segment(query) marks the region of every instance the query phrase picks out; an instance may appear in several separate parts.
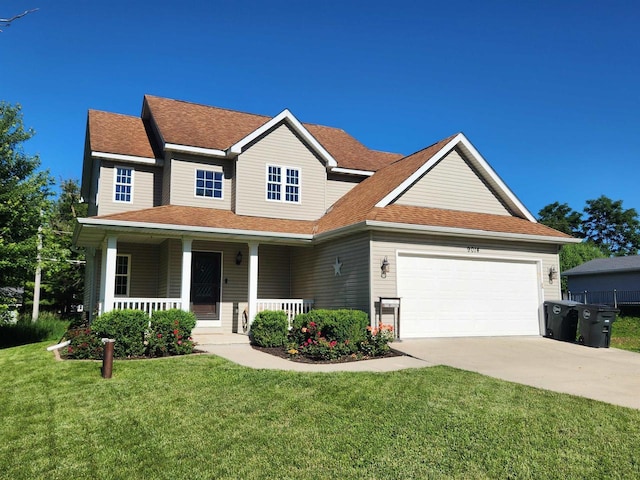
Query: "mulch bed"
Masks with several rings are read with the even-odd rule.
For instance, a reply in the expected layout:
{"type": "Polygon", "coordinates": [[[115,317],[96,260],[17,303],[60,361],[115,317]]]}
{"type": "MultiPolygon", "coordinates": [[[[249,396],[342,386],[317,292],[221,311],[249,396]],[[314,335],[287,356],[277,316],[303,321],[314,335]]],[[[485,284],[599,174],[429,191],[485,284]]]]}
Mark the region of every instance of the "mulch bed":
{"type": "Polygon", "coordinates": [[[404,354],[392,349],[382,355],[372,357],[349,355],[333,360],[315,359],[311,359],[301,355],[289,355],[286,350],[281,347],[260,347],[252,344],[252,348],[253,348],[259,351],[298,363],[317,364],[326,364],[345,363],[384,358],[404,356],[404,354]]]}

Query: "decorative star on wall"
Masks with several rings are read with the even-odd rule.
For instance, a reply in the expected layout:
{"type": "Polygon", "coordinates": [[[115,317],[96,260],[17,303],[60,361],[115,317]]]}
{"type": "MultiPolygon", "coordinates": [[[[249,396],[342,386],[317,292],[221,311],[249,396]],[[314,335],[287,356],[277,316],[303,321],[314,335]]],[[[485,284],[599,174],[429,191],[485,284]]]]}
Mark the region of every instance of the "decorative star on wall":
{"type": "Polygon", "coordinates": [[[334,272],[334,276],[341,276],[341,269],[343,264],[340,262],[338,257],[336,257],[336,260],[334,266],[333,264],[334,272]]]}

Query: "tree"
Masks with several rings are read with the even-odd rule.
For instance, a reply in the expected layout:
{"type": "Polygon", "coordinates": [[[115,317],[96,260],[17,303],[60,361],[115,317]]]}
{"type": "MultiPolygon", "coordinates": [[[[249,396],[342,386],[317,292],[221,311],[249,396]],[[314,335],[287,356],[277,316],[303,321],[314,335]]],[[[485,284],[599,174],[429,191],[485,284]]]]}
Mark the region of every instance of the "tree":
{"type": "MultiPolygon", "coordinates": [[[[580,265],[588,261],[598,258],[605,258],[607,256],[598,246],[591,242],[584,242],[564,245],[560,250],[559,259],[561,272],[563,272],[580,265]]],[[[563,292],[567,290],[567,280],[563,276],[561,283],[563,292]]]]}
{"type": "Polygon", "coordinates": [[[60,193],[52,207],[50,215],[44,229],[43,268],[43,305],[53,306],[59,311],[68,312],[71,305],[82,303],[84,278],[85,260],[84,252],[75,249],[72,244],[72,237],[76,219],[87,215],[87,204],[82,203],[79,184],[76,180],[71,179],[62,181],[60,185],[60,193]]]}
{"type": "MultiPolygon", "coordinates": [[[[13,21],[14,21],[25,16],[38,10],[38,8],[33,9],[27,10],[21,13],[8,18],[0,18],[0,26],[3,27],[10,27],[13,21]]],[[[1,33],[4,30],[0,30],[1,33]]]]}
{"type": "Polygon", "coordinates": [[[24,153],[23,143],[29,140],[35,133],[32,129],[24,129],[20,104],[12,105],[0,101],[0,282],[5,286],[17,287],[24,285],[28,279],[32,279],[36,261],[36,242],[38,230],[50,206],[51,187],[53,183],[48,171],[39,171],[40,161],[38,156],[30,156],[24,153]]]}
{"type": "Polygon", "coordinates": [[[580,213],[571,209],[567,203],[560,204],[559,202],[555,202],[542,208],[538,214],[539,222],[545,225],[570,235],[575,235],[579,234],[582,220],[580,213]]]}
{"type": "Polygon", "coordinates": [[[636,210],[632,208],[625,210],[622,205],[622,200],[613,201],[609,198],[603,195],[594,200],[587,200],[587,205],[584,209],[585,217],[583,221],[581,230],[586,239],[592,242],[609,255],[621,256],[637,254],[640,247],[640,223],[636,210]]]}

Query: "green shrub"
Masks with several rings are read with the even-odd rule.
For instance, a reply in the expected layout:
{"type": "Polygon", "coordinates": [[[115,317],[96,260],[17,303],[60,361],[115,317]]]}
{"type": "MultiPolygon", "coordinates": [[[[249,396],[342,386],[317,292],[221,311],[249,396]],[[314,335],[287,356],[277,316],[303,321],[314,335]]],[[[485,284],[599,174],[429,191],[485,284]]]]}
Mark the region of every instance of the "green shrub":
{"type": "Polygon", "coordinates": [[[312,310],[308,313],[299,315],[294,319],[291,334],[292,340],[300,345],[309,338],[309,332],[303,332],[302,328],[308,328],[314,323],[321,336],[331,341],[335,341],[341,344],[349,343],[353,352],[356,349],[358,344],[366,339],[366,329],[369,324],[369,317],[364,311],[343,309],[335,310],[318,309],[320,310],[312,310]]]}
{"type": "Polygon", "coordinates": [[[115,339],[114,354],[115,358],[136,357],[142,356],[145,353],[144,336],[149,324],[149,318],[147,314],[140,310],[126,310],[114,310],[101,315],[94,320],[91,325],[91,330],[95,333],[98,338],[111,338],[115,339]]]}
{"type": "Polygon", "coordinates": [[[364,355],[372,357],[379,356],[391,350],[388,344],[394,340],[393,325],[381,324],[376,328],[367,327],[366,332],[366,338],[359,345],[359,349],[364,355]]]}
{"type": "Polygon", "coordinates": [[[99,337],[88,327],[82,328],[75,328],[68,330],[65,336],[71,343],[61,351],[61,355],[70,359],[96,359],[98,360],[103,358],[104,345],[99,337]]]}
{"type": "Polygon", "coordinates": [[[191,333],[196,323],[196,318],[193,313],[184,311],[179,309],[172,309],[164,311],[157,311],[153,313],[151,319],[145,342],[148,355],[155,357],[160,356],[189,354],[193,352],[194,347],[194,343],[191,337],[191,333]]]}
{"type": "Polygon", "coordinates": [[[288,321],[287,314],[283,311],[275,311],[265,310],[257,314],[251,326],[250,333],[250,338],[253,344],[263,347],[279,347],[284,346],[287,340],[288,330],[288,321]]]}

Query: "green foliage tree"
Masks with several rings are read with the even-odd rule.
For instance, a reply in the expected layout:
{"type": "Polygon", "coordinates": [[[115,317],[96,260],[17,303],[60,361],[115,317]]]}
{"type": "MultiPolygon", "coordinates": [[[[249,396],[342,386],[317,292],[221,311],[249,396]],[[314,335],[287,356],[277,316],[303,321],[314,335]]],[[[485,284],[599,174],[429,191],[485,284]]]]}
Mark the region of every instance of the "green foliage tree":
{"type": "Polygon", "coordinates": [[[582,232],[585,238],[592,242],[609,255],[621,256],[637,254],[640,247],[640,223],[636,210],[632,208],[624,210],[621,200],[614,201],[603,195],[594,200],[587,200],[584,210],[585,217],[582,223],[582,232]]]}
{"type": "MultiPolygon", "coordinates": [[[[587,241],[588,242],[577,243],[564,245],[561,249],[559,254],[560,268],[562,272],[580,265],[588,261],[598,258],[605,258],[607,256],[598,246],[591,242],[587,241]]],[[[561,287],[563,291],[567,291],[567,279],[562,276],[561,287]]]]}
{"type": "Polygon", "coordinates": [[[581,214],[571,209],[571,207],[566,203],[561,204],[557,201],[542,208],[538,214],[539,222],[545,225],[570,235],[575,235],[579,234],[582,221],[581,214]]]}
{"type": "Polygon", "coordinates": [[[23,143],[29,140],[36,133],[31,129],[25,129],[20,105],[13,105],[0,101],[0,279],[4,286],[22,286],[33,276],[36,260],[36,243],[38,228],[42,223],[42,217],[47,214],[50,204],[51,189],[53,181],[48,172],[39,170],[40,160],[38,156],[27,155],[23,149],[23,143]]]}
{"type": "Polygon", "coordinates": [[[53,204],[49,217],[44,229],[43,254],[43,273],[42,294],[43,304],[54,306],[58,311],[69,312],[70,306],[82,302],[84,287],[85,256],[83,251],[75,249],[72,244],[72,237],[76,218],[87,215],[87,205],[81,202],[80,186],[76,180],[71,179],[61,181],[59,196],[53,204]]]}

